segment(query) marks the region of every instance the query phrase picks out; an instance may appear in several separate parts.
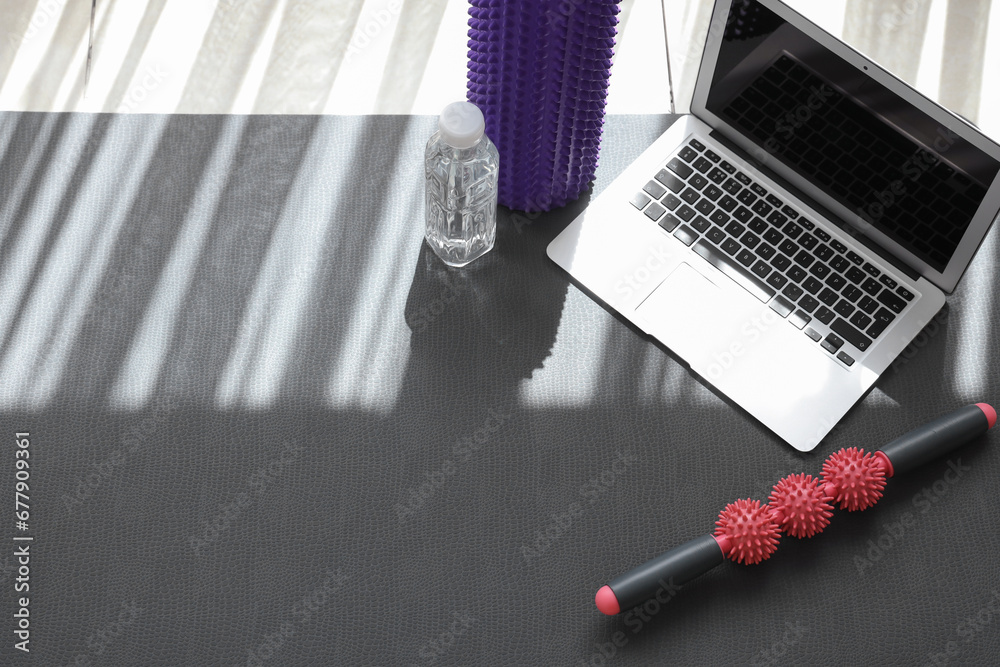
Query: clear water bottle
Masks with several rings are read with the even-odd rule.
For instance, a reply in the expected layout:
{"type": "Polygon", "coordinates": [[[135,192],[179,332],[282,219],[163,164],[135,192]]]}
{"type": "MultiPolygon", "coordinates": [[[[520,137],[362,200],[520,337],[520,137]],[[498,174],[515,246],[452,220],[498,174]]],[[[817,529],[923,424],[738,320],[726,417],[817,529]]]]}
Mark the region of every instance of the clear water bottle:
{"type": "Polygon", "coordinates": [[[496,233],[496,213],[498,189],[499,155],[495,146],[485,134],[485,119],[479,108],[468,102],[457,102],[446,106],[439,119],[438,129],[428,141],[425,154],[426,241],[434,252],[448,265],[461,267],[484,255],[494,247],[496,233]]]}

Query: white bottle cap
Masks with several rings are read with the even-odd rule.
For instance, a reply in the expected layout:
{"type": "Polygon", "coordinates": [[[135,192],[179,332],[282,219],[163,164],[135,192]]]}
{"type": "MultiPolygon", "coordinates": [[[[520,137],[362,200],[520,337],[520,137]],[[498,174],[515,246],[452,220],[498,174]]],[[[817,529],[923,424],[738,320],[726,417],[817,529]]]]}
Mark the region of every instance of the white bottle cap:
{"type": "Polygon", "coordinates": [[[481,110],[475,105],[466,101],[450,103],[442,112],[439,119],[439,129],[441,133],[441,139],[450,146],[460,149],[471,148],[477,144],[485,132],[485,119],[481,110]]]}

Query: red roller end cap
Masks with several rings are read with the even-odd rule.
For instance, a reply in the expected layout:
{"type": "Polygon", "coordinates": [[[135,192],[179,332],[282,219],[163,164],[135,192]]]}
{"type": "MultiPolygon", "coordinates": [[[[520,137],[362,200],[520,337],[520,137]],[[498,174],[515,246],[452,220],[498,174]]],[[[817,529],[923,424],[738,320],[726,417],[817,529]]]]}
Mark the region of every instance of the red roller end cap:
{"type": "Polygon", "coordinates": [[[597,591],[595,598],[597,608],[603,613],[607,615],[617,615],[620,611],[620,607],[617,599],[614,593],[610,587],[606,585],[597,591]]]}
{"type": "Polygon", "coordinates": [[[809,538],[822,531],[829,524],[833,508],[831,504],[832,498],[826,495],[819,482],[810,475],[802,474],[792,474],[779,481],[774,487],[769,499],[770,506],[779,512],[781,517],[779,524],[786,533],[798,538],[809,538]]]}
{"type": "Polygon", "coordinates": [[[742,499],[730,504],[720,513],[715,536],[727,538],[731,546],[728,555],[730,559],[745,564],[755,564],[767,559],[776,550],[780,534],[778,526],[772,516],[770,507],[756,500],[742,499]]]}
{"type": "Polygon", "coordinates": [[[824,462],[822,470],[824,482],[831,485],[835,488],[834,498],[842,509],[853,511],[865,510],[875,504],[882,496],[882,491],[885,486],[885,473],[878,458],[857,448],[852,447],[839,450],[833,454],[824,462]]]}
{"type": "Polygon", "coordinates": [[[997,414],[995,409],[987,403],[978,403],[977,405],[984,413],[988,421],[989,428],[991,429],[995,426],[997,419],[997,414]]]}

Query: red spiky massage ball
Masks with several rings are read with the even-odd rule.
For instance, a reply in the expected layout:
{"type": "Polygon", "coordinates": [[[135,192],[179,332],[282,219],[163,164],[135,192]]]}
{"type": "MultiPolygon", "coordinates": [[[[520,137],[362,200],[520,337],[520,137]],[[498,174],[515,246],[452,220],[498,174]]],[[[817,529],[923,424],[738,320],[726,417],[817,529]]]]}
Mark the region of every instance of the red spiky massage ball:
{"type": "Polygon", "coordinates": [[[833,499],[825,493],[819,480],[805,474],[792,474],[779,481],[773,488],[769,501],[774,519],[784,532],[798,538],[811,537],[820,532],[829,524],[833,508],[831,503],[833,499]]]}
{"type": "Polygon", "coordinates": [[[726,538],[730,546],[728,557],[733,560],[745,564],[755,564],[767,559],[776,550],[780,534],[778,526],[771,514],[771,508],[757,500],[740,499],[729,505],[720,513],[715,536],[726,538]]]}
{"type": "Polygon", "coordinates": [[[852,447],[839,450],[833,454],[824,462],[822,470],[823,479],[827,486],[824,490],[835,499],[841,508],[850,511],[864,510],[873,505],[883,496],[882,491],[885,486],[885,472],[879,459],[861,449],[852,447]]]}

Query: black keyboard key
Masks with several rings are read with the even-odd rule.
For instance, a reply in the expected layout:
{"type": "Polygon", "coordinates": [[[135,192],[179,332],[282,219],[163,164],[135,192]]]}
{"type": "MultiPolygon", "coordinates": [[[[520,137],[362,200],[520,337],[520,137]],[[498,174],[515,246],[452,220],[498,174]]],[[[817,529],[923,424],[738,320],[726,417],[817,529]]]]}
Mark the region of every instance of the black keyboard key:
{"type": "Polygon", "coordinates": [[[817,228],[813,232],[815,236],[825,243],[830,242],[832,237],[829,233],[822,229],[817,228]]]}
{"type": "Polygon", "coordinates": [[[866,350],[870,347],[872,340],[854,327],[848,322],[842,318],[838,318],[830,325],[832,331],[842,337],[853,346],[862,352],[866,350]]]}
{"type": "Polygon", "coordinates": [[[718,168],[713,168],[708,174],[709,179],[716,184],[721,184],[727,180],[727,174],[722,170],[718,168]]]}
{"type": "Polygon", "coordinates": [[[795,223],[789,223],[783,230],[784,232],[789,238],[794,239],[798,237],[802,233],[803,229],[795,223]]]}
{"type": "Polygon", "coordinates": [[[682,194],[681,192],[680,198],[690,204],[694,204],[696,202],[701,198],[699,193],[692,188],[688,188],[682,194]]]}
{"type": "Polygon", "coordinates": [[[845,318],[849,318],[855,311],[854,306],[848,301],[841,299],[834,308],[835,312],[845,318]]]}
{"type": "Polygon", "coordinates": [[[776,295],[768,304],[771,309],[782,317],[787,318],[794,310],[794,304],[780,295],[776,295]]]}
{"type": "Polygon", "coordinates": [[[891,290],[895,290],[898,284],[897,282],[887,275],[883,274],[879,279],[881,283],[891,290]]]}
{"type": "Polygon", "coordinates": [[[773,245],[777,246],[784,238],[783,234],[777,230],[773,228],[769,228],[763,235],[764,239],[773,245]]]}
{"type": "Polygon", "coordinates": [[[691,227],[695,229],[697,232],[702,233],[706,232],[711,226],[708,220],[701,216],[699,216],[691,223],[691,227]]]}
{"type": "Polygon", "coordinates": [[[846,274],[845,274],[848,280],[855,284],[859,284],[867,278],[864,273],[858,268],[852,265],[851,268],[847,270],[846,274]]]}
{"type": "Polygon", "coordinates": [[[729,255],[734,255],[740,248],[739,244],[735,240],[731,238],[727,238],[720,247],[725,252],[729,255]]]}
{"type": "Polygon", "coordinates": [[[867,261],[863,266],[864,271],[870,275],[877,278],[881,275],[881,271],[877,267],[867,261]]]}
{"type": "Polygon", "coordinates": [[[840,295],[845,298],[852,303],[854,303],[864,294],[861,290],[856,287],[852,285],[849,285],[843,289],[840,295]]]}
{"type": "Polygon", "coordinates": [[[835,239],[830,241],[831,247],[835,250],[840,253],[846,253],[848,249],[847,250],[847,246],[840,241],[835,239]]]}
{"type": "Polygon", "coordinates": [[[766,244],[761,244],[756,250],[758,256],[765,260],[770,260],[774,255],[776,251],[773,247],[766,244]]]}
{"type": "Polygon", "coordinates": [[[751,268],[751,271],[760,278],[765,279],[770,275],[773,270],[764,260],[757,260],[751,268]]]}
{"type": "Polygon", "coordinates": [[[830,262],[831,267],[838,272],[843,273],[849,269],[850,264],[846,258],[841,255],[836,255],[830,262]]]}
{"type": "Polygon", "coordinates": [[[747,227],[759,235],[765,235],[771,228],[763,220],[757,217],[753,217],[747,224],[747,227]]]}
{"type": "Polygon", "coordinates": [[[756,260],[755,255],[749,250],[743,248],[736,256],[737,261],[745,267],[749,268],[756,260]]]}
{"type": "Polygon", "coordinates": [[[873,278],[868,278],[861,286],[863,290],[872,296],[877,296],[882,289],[882,287],[878,281],[873,278]]]}
{"type": "Polygon", "coordinates": [[[798,212],[796,212],[790,205],[786,205],[782,207],[782,211],[788,218],[792,220],[796,220],[799,216],[798,212]]]}
{"type": "Polygon", "coordinates": [[[849,367],[853,365],[855,361],[854,358],[849,355],[845,352],[842,351],[837,354],[837,359],[849,367]]]}
{"type": "Polygon", "coordinates": [[[802,218],[798,221],[801,226],[807,230],[811,231],[815,229],[815,224],[811,221],[806,218],[802,218]]]}
{"type": "Polygon", "coordinates": [[[822,340],[822,335],[818,332],[810,327],[805,328],[804,333],[811,339],[815,342],[822,340]]]}
{"type": "Polygon", "coordinates": [[[846,280],[840,275],[832,272],[824,281],[829,287],[838,292],[845,286],[846,280]]]}
{"type": "Polygon", "coordinates": [[[641,210],[652,200],[649,196],[644,193],[640,192],[633,197],[630,202],[633,206],[640,210],[641,210]]]}
{"type": "Polygon", "coordinates": [[[668,232],[673,232],[676,227],[681,224],[680,220],[674,216],[668,214],[660,221],[659,226],[668,232]]]}
{"type": "Polygon", "coordinates": [[[760,243],[760,238],[748,230],[740,239],[741,243],[746,247],[752,250],[760,243]]]}
{"type": "Polygon", "coordinates": [[[714,205],[706,199],[700,199],[694,206],[695,210],[705,216],[709,216],[716,210],[714,205]]]}
{"type": "Polygon", "coordinates": [[[672,211],[681,205],[682,201],[678,197],[671,193],[668,193],[661,201],[666,208],[672,211]]]}
{"type": "Polygon", "coordinates": [[[872,323],[872,318],[861,311],[857,311],[849,320],[851,324],[860,330],[864,330],[872,323]]]}
{"type": "Polygon", "coordinates": [[[812,250],[818,243],[818,239],[810,233],[804,233],[798,240],[800,245],[808,250],[812,250]]]}
{"type": "Polygon", "coordinates": [[[762,217],[766,217],[773,209],[767,203],[762,200],[755,203],[751,208],[753,212],[762,217]]]}
{"type": "Polygon", "coordinates": [[[748,209],[744,207],[738,207],[733,213],[733,215],[736,219],[745,224],[749,222],[754,217],[752,212],[748,209]]]}
{"type": "Polygon", "coordinates": [[[767,202],[772,206],[776,208],[781,209],[784,205],[781,199],[776,196],[772,194],[766,196],[767,202]]]}
{"type": "Polygon", "coordinates": [[[807,313],[811,313],[819,306],[819,302],[812,296],[807,294],[799,300],[799,307],[807,313]]]}
{"type": "Polygon", "coordinates": [[[722,197],[722,199],[718,201],[718,206],[724,210],[728,213],[732,213],[739,205],[737,201],[728,195],[722,197]]]}
{"type": "Polygon", "coordinates": [[[895,315],[887,309],[881,308],[874,316],[872,325],[867,329],[866,333],[873,338],[880,336],[891,323],[895,320],[895,315]]]}
{"type": "Polygon", "coordinates": [[[664,169],[659,172],[656,176],[655,179],[661,183],[674,193],[680,193],[685,187],[684,182],[672,174],[668,171],[664,169]]]}
{"type": "Polygon", "coordinates": [[[685,225],[680,225],[673,233],[674,237],[677,238],[686,245],[690,246],[699,238],[697,233],[685,225]]]}
{"type": "Polygon", "coordinates": [[[832,354],[836,354],[839,349],[843,346],[844,342],[840,337],[832,333],[825,338],[821,344],[823,348],[832,354]]]}
{"type": "Polygon", "coordinates": [[[817,277],[820,281],[830,274],[831,270],[829,267],[821,262],[817,262],[810,268],[810,273],[817,277]]]}
{"type": "Polygon", "coordinates": [[[685,161],[689,163],[698,158],[698,152],[687,146],[686,146],[679,151],[679,156],[685,161]]]}
{"type": "Polygon", "coordinates": [[[736,172],[736,168],[727,161],[723,160],[720,165],[721,168],[729,174],[733,174],[736,172]]]}
{"type": "Polygon", "coordinates": [[[821,261],[826,262],[830,260],[834,255],[834,251],[827,245],[821,242],[813,251],[814,253],[821,261]]]}
{"type": "Polygon", "coordinates": [[[765,303],[774,296],[775,291],[758,278],[724,254],[721,253],[703,240],[694,243],[693,250],[723,273],[728,276],[761,301],[765,303]]]}
{"type": "Polygon", "coordinates": [[[714,163],[719,163],[722,158],[712,151],[708,149],[705,153],[705,157],[709,160],[714,163]]]}
{"type": "Polygon", "coordinates": [[[667,164],[668,168],[683,179],[690,177],[694,170],[678,158],[672,158],[667,164]]]}
{"type": "Polygon", "coordinates": [[[731,195],[736,195],[741,192],[743,188],[738,182],[733,179],[729,179],[722,185],[723,189],[731,195]]]}
{"type": "Polygon", "coordinates": [[[684,205],[674,213],[682,220],[688,222],[695,217],[696,213],[693,209],[686,205],[684,205]]]}
{"type": "Polygon", "coordinates": [[[787,255],[793,256],[797,253],[799,249],[797,245],[792,241],[787,239],[778,246],[778,250],[787,255]]]}
{"type": "Polygon", "coordinates": [[[877,300],[895,313],[900,313],[906,308],[906,302],[887,289],[878,295],[877,300]]]}
{"type": "Polygon", "coordinates": [[[661,216],[665,213],[665,209],[659,204],[654,202],[644,211],[645,215],[654,222],[660,219],[661,216]]]}
{"type": "Polygon", "coordinates": [[[789,220],[787,217],[778,211],[772,211],[767,217],[767,221],[779,229],[783,227],[789,220]]]}
{"type": "Polygon", "coordinates": [[[788,279],[780,273],[774,272],[767,278],[766,282],[777,290],[779,290],[784,287],[788,283],[788,279]]]}
{"type": "Polygon", "coordinates": [[[712,163],[703,157],[700,157],[693,162],[694,168],[703,174],[708,172],[712,167],[712,163]]]}
{"type": "Polygon", "coordinates": [[[716,227],[712,227],[706,234],[707,238],[717,245],[721,244],[727,237],[724,232],[720,229],[716,227]]]}
{"type": "Polygon", "coordinates": [[[781,271],[786,271],[791,264],[791,260],[785,255],[779,253],[772,260],[772,265],[776,268],[781,271]]]}
{"type": "Polygon", "coordinates": [[[731,218],[722,211],[717,209],[709,218],[711,222],[715,224],[720,227],[724,227],[731,222],[731,218]]]}
{"type": "Polygon", "coordinates": [[[798,286],[792,283],[788,283],[782,291],[783,294],[793,301],[797,300],[797,299],[803,295],[803,290],[798,286]]]}
{"type": "Polygon", "coordinates": [[[819,300],[826,305],[831,307],[835,305],[839,300],[837,293],[827,287],[820,292],[818,296],[819,300]]]}
{"type": "Polygon", "coordinates": [[[812,265],[815,259],[808,251],[804,250],[800,250],[793,259],[798,264],[803,268],[807,268],[812,265]]]}
{"type": "Polygon", "coordinates": [[[725,228],[726,232],[735,238],[739,238],[746,230],[744,226],[735,221],[731,221],[725,228]]]}
{"type": "Polygon", "coordinates": [[[752,191],[748,189],[744,189],[737,195],[737,199],[745,205],[748,206],[752,206],[758,199],[757,195],[755,195],[752,191]]]}
{"type": "Polygon", "coordinates": [[[792,266],[785,274],[793,281],[797,283],[805,279],[807,275],[804,269],[798,266],[792,266]]]}
{"type": "Polygon", "coordinates": [[[835,314],[825,306],[822,306],[813,314],[816,319],[824,324],[828,324],[832,321],[835,316],[835,314]]]}
{"type": "Polygon", "coordinates": [[[860,302],[858,306],[862,311],[870,315],[874,313],[878,308],[878,302],[869,296],[865,296],[860,302]]]}
{"type": "Polygon", "coordinates": [[[688,180],[689,185],[700,191],[706,187],[709,183],[707,179],[703,176],[699,174],[696,174],[688,180]]]}
{"type": "Polygon", "coordinates": [[[754,193],[761,197],[766,197],[769,192],[757,183],[749,182],[751,183],[746,183],[754,193]]]}
{"type": "Polygon", "coordinates": [[[864,259],[854,251],[848,251],[846,254],[847,258],[853,263],[858,266],[860,266],[864,263],[864,259]]]}
{"type": "Polygon", "coordinates": [[[907,301],[911,301],[914,297],[914,294],[909,291],[905,287],[899,286],[896,290],[897,294],[907,301]]]}
{"type": "Polygon", "coordinates": [[[701,142],[695,139],[691,139],[688,145],[699,151],[705,151],[705,146],[701,142]]]}
{"type": "Polygon", "coordinates": [[[749,187],[753,185],[753,181],[746,175],[741,172],[737,172],[734,176],[735,179],[744,185],[749,187]]]}
{"type": "Polygon", "coordinates": [[[668,190],[655,180],[651,180],[642,189],[654,199],[660,199],[668,190]]]}
{"type": "Polygon", "coordinates": [[[817,293],[823,288],[822,284],[819,280],[812,276],[809,276],[804,280],[802,284],[805,290],[811,294],[815,295],[817,293]]]}
{"type": "Polygon", "coordinates": [[[813,319],[809,315],[801,310],[797,310],[787,319],[797,328],[801,330],[813,319]]]}
{"type": "Polygon", "coordinates": [[[705,188],[702,194],[709,199],[714,202],[718,200],[725,193],[719,188],[718,188],[714,183],[705,188]]]}

